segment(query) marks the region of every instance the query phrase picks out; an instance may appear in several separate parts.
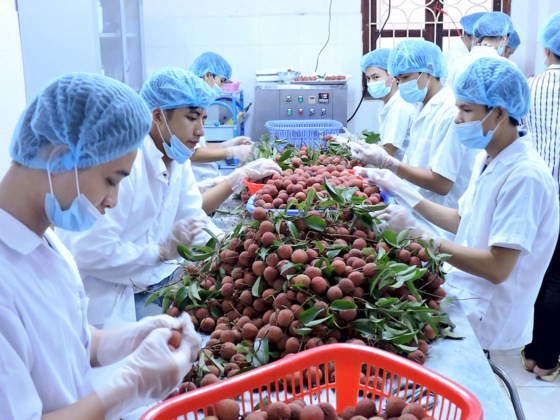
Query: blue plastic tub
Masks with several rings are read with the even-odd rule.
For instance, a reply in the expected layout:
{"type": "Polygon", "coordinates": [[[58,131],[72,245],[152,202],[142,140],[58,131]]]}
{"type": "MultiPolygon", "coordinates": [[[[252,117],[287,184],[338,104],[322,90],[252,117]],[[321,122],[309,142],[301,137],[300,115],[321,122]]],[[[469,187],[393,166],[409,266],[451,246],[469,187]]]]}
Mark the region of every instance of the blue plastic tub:
{"type": "Polygon", "coordinates": [[[300,121],[284,120],[272,120],[265,123],[265,126],[269,131],[273,138],[285,138],[291,144],[298,148],[304,146],[320,147],[326,143],[321,138],[326,135],[335,135],[339,133],[342,128],[342,124],[338,121],[334,120],[304,120],[300,121]]]}

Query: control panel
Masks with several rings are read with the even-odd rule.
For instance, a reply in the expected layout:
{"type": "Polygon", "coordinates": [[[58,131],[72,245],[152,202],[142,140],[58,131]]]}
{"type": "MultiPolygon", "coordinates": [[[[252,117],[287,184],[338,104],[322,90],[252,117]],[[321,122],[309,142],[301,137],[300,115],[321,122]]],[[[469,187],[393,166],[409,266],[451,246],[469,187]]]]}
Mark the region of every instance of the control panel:
{"type": "Polygon", "coordinates": [[[269,82],[258,82],[255,86],[255,99],[254,112],[252,120],[251,137],[257,138],[266,133],[265,122],[272,120],[291,120],[295,121],[315,119],[336,120],[346,125],[347,113],[347,100],[348,89],[346,84],[289,84],[269,82]]]}
{"type": "Polygon", "coordinates": [[[305,119],[311,117],[329,119],[333,119],[333,109],[332,92],[327,91],[318,88],[314,89],[306,89],[300,94],[295,95],[289,91],[284,92],[280,91],[279,103],[280,119],[305,119]]]}

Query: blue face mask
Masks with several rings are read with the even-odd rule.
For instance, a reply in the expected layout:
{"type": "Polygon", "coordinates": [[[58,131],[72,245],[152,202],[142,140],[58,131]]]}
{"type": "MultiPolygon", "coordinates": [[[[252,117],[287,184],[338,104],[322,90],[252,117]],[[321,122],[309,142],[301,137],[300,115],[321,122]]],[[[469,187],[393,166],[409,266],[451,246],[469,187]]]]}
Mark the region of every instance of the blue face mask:
{"type": "Polygon", "coordinates": [[[423,89],[418,89],[418,81],[422,74],[420,73],[419,77],[415,80],[403,83],[399,83],[398,87],[401,96],[406,102],[413,103],[418,103],[423,101],[426,96],[429,83],[429,81],[423,89]]]}
{"type": "Polygon", "coordinates": [[[174,160],[179,164],[183,164],[189,159],[190,159],[194,152],[192,151],[186,146],[172,133],[166,120],[164,115],[164,120],[166,124],[168,130],[171,134],[169,145],[163,137],[161,132],[158,126],[158,130],[163,140],[163,146],[166,153],[168,157],[174,160]]]}
{"type": "Polygon", "coordinates": [[[377,81],[368,83],[367,88],[369,93],[372,97],[376,99],[380,99],[386,96],[390,93],[392,84],[388,86],[386,86],[386,80],[381,80],[383,81],[377,81]]]}
{"type": "Polygon", "coordinates": [[[213,87],[213,91],[215,95],[221,95],[223,92],[223,90],[216,82],[213,87]]]}
{"type": "Polygon", "coordinates": [[[454,135],[465,147],[473,149],[486,149],[492,138],[495,130],[489,130],[485,136],[483,132],[483,123],[493,110],[487,114],[483,120],[469,122],[458,124],[454,122],[453,125],[454,135]]]}
{"type": "Polygon", "coordinates": [[[78,178],[77,168],[75,168],[77,190],[78,194],[68,209],[62,210],[60,204],[54,194],[49,166],[47,163],[47,169],[50,188],[50,192],[46,194],[45,201],[45,210],[48,220],[57,227],[65,230],[79,232],[84,231],[92,227],[95,223],[102,215],[99,211],[89,200],[86,196],[80,193],[78,178]]]}

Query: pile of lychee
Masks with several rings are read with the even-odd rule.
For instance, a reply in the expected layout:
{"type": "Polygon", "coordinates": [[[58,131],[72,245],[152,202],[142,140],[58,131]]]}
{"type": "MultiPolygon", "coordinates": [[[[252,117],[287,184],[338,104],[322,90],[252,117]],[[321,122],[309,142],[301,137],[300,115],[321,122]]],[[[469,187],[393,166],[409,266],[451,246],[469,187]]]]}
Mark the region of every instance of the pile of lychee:
{"type": "Polygon", "coordinates": [[[264,187],[254,195],[254,206],[269,209],[283,209],[291,202],[301,203],[306,200],[310,189],[315,190],[317,198],[313,201],[317,202],[320,197],[326,198],[330,195],[325,190],[324,182],[326,178],[333,187],[356,187],[353,197],[364,197],[364,204],[371,205],[376,205],[383,201],[378,187],[370,185],[361,178],[355,175],[338,163],[340,158],[334,157],[332,163],[325,166],[319,165],[300,167],[285,170],[281,176],[277,174],[267,181],[264,187]]]}
{"type": "Polygon", "coordinates": [[[385,399],[385,407],[382,412],[378,412],[376,401],[366,398],[359,400],[355,407],[346,407],[341,413],[337,413],[335,407],[326,401],[316,404],[308,404],[302,399],[297,399],[287,402],[274,402],[264,407],[260,410],[241,414],[240,406],[235,399],[225,399],[218,402],[214,408],[210,407],[211,416],[205,416],[206,420],[236,420],[240,419],[249,420],[367,420],[433,420],[433,418],[427,415],[423,406],[417,403],[408,403],[397,395],[385,399]]]}

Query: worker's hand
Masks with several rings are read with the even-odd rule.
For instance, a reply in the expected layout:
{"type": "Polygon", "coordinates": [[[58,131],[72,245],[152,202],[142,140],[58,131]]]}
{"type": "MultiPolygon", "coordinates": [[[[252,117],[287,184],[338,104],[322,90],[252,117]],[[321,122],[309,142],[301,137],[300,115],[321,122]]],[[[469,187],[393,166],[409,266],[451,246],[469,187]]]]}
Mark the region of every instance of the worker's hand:
{"type": "Polygon", "coordinates": [[[172,329],[162,327],[151,331],[140,344],[136,350],[122,361],[122,365],[118,365],[109,380],[99,385],[94,385],[97,394],[105,410],[105,418],[115,418],[143,405],[163,399],[177,386],[178,386],[192,366],[192,344],[187,340],[182,340],[180,346],[176,349],[171,348],[168,344],[172,334],[172,329]]]}
{"type": "Polygon", "coordinates": [[[244,145],[252,145],[253,143],[250,137],[244,136],[239,136],[232,139],[220,143],[220,147],[226,148],[229,147],[244,145]]]}
{"type": "Polygon", "coordinates": [[[269,159],[262,158],[251,162],[235,170],[229,175],[227,179],[230,184],[232,191],[236,193],[240,190],[243,181],[247,179],[254,180],[259,180],[268,176],[271,176],[275,174],[281,174],[282,170],[275,162],[269,159]]]}
{"type": "Polygon", "coordinates": [[[355,174],[377,185],[384,191],[397,197],[400,202],[405,204],[411,208],[413,208],[424,198],[421,194],[405,181],[400,178],[392,172],[386,169],[354,167],[355,174]]]}
{"type": "Polygon", "coordinates": [[[201,193],[202,193],[218,185],[228,178],[225,176],[219,176],[212,178],[206,179],[198,183],[197,184],[201,193]]]}
{"type": "Polygon", "coordinates": [[[227,157],[228,159],[235,158],[239,159],[241,162],[245,162],[250,157],[252,150],[252,145],[237,145],[239,146],[235,146],[229,147],[227,149],[227,157]]]}
{"type": "Polygon", "coordinates": [[[399,160],[389,155],[384,148],[374,144],[360,143],[356,142],[354,143],[349,143],[352,157],[366,164],[371,165],[377,168],[386,169],[396,173],[399,164],[399,160]]]}
{"type": "Polygon", "coordinates": [[[390,205],[383,210],[372,213],[372,216],[382,221],[386,222],[386,228],[399,233],[405,230],[409,230],[408,239],[422,239],[427,245],[432,245],[434,249],[438,249],[441,245],[441,238],[425,232],[418,222],[407,209],[402,206],[396,205],[390,205]]]}
{"type": "Polygon", "coordinates": [[[178,256],[177,247],[179,244],[184,245],[188,245],[193,243],[197,235],[199,235],[208,224],[208,218],[187,218],[177,221],[174,225],[167,239],[160,244],[160,259],[164,261],[176,259],[178,256]]]}
{"type": "Polygon", "coordinates": [[[334,135],[329,142],[330,143],[334,142],[336,143],[343,144],[347,144],[351,141],[350,140],[347,136],[343,135],[334,135]]]}

